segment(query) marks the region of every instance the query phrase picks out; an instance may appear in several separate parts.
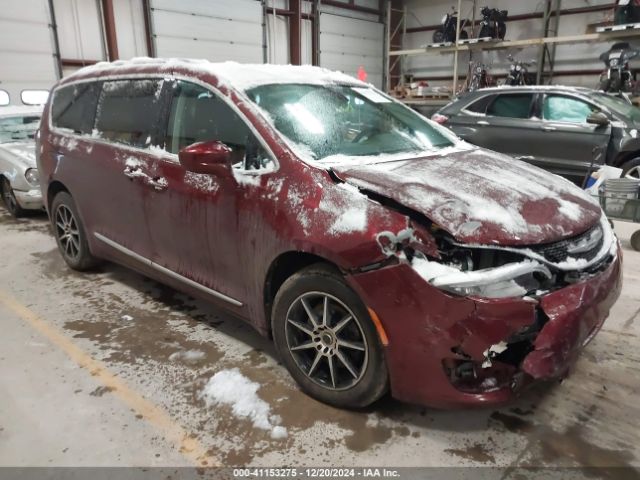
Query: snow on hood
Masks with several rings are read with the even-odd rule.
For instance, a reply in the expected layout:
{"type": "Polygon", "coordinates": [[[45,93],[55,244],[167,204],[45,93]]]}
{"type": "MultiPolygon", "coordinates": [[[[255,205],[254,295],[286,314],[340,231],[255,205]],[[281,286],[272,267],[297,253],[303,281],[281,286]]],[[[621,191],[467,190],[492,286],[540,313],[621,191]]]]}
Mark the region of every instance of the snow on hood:
{"type": "Polygon", "coordinates": [[[36,167],[35,148],[35,143],[32,139],[31,141],[19,142],[13,142],[0,144],[0,149],[9,153],[11,157],[19,161],[28,167],[36,167]]]}
{"type": "Polygon", "coordinates": [[[128,60],[120,60],[112,62],[99,62],[93,65],[82,68],[66,79],[98,73],[105,75],[128,72],[132,69],[154,67],[171,70],[182,69],[211,74],[217,77],[221,83],[240,90],[247,90],[262,85],[280,83],[324,84],[345,84],[363,86],[367,85],[351,76],[319,67],[309,66],[276,65],[270,64],[243,64],[231,61],[216,63],[201,59],[185,59],[171,58],[167,59],[143,57],[139,57],[128,60]]]}
{"type": "Polygon", "coordinates": [[[598,222],[602,214],[600,207],[584,192],[565,179],[504,155],[481,149],[447,149],[447,153],[421,158],[360,165],[330,166],[338,177],[351,184],[389,198],[421,213],[454,236],[458,241],[470,244],[492,244],[508,246],[536,245],[553,242],[582,233],[598,222]]]}

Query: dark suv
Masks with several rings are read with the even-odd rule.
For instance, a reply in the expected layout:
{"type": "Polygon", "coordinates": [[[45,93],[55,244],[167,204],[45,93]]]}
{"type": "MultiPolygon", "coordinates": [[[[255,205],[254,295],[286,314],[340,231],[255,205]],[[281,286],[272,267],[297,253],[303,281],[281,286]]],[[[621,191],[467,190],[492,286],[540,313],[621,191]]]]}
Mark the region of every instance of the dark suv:
{"type": "Polygon", "coordinates": [[[594,170],[604,163],[624,169],[624,175],[640,178],[640,138],[637,133],[640,126],[640,110],[621,98],[586,88],[555,86],[547,87],[502,87],[479,90],[459,98],[433,115],[432,119],[452,129],[456,134],[470,143],[513,156],[581,184],[594,159],[594,170]]]}

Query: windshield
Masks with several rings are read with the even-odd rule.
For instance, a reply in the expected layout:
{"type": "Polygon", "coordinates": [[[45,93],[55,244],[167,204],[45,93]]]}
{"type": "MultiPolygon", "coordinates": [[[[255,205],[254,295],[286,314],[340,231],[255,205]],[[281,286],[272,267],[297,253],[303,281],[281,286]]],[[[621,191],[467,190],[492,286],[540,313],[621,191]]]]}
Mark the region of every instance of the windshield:
{"type": "Polygon", "coordinates": [[[400,103],[393,101],[371,88],[330,85],[277,84],[257,87],[247,92],[252,101],[268,113],[276,129],[291,142],[308,153],[316,160],[322,160],[335,155],[356,156],[373,156],[383,154],[416,153],[454,145],[455,137],[443,129],[434,126],[428,121],[400,103]]]}
{"type": "Polygon", "coordinates": [[[0,143],[6,143],[26,140],[34,138],[40,122],[40,116],[36,115],[29,115],[27,116],[15,116],[2,118],[0,116],[0,143]]]}
{"type": "Polygon", "coordinates": [[[621,98],[601,93],[596,93],[595,96],[597,100],[615,113],[617,113],[635,122],[640,123],[640,109],[621,98]]]}

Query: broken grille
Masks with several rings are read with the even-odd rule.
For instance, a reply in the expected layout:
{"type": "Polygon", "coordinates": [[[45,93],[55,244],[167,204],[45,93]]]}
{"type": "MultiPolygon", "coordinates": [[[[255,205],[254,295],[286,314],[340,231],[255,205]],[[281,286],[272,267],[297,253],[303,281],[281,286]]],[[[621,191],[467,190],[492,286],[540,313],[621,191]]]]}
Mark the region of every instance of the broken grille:
{"type": "Polygon", "coordinates": [[[590,261],[595,258],[602,247],[604,239],[604,235],[601,225],[597,225],[580,235],[554,243],[535,247],[533,249],[536,253],[541,254],[547,260],[551,262],[557,263],[566,261],[569,257],[575,259],[582,259],[590,261]]]}

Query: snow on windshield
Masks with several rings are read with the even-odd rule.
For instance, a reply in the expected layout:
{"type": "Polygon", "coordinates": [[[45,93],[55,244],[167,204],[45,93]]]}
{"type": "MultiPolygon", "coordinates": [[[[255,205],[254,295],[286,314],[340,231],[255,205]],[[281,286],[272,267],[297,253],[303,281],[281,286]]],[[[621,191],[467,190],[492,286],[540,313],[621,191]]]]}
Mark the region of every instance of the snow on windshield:
{"type": "Polygon", "coordinates": [[[342,157],[361,157],[375,155],[416,153],[453,146],[456,142],[455,138],[443,130],[433,126],[426,120],[409,109],[385,96],[374,89],[341,85],[277,84],[260,86],[247,91],[247,95],[264,112],[265,116],[280,133],[284,137],[314,160],[329,160],[333,162],[342,157]]]}

